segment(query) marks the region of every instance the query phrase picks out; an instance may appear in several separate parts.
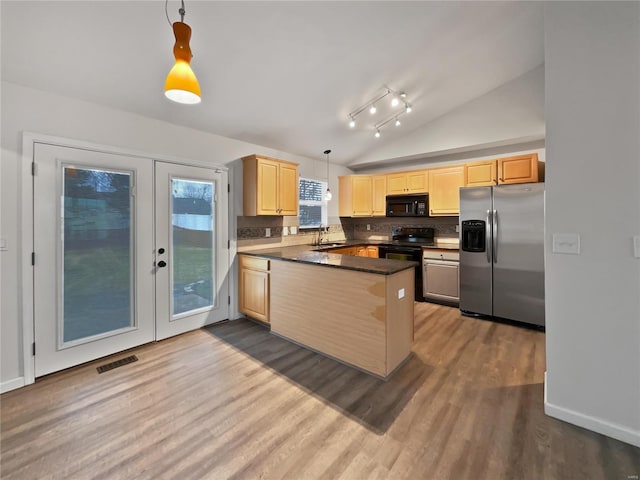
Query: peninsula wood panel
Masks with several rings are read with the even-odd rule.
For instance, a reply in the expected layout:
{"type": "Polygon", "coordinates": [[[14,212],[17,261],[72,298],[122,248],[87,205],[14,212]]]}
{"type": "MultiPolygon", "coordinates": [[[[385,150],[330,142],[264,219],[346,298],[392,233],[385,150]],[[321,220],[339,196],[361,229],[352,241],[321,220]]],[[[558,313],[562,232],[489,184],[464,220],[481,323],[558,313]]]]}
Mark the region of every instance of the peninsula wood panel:
{"type": "Polygon", "coordinates": [[[414,300],[415,276],[412,268],[386,277],[386,294],[387,302],[386,306],[387,344],[387,368],[390,373],[404,361],[407,356],[406,352],[410,351],[414,340],[414,300]],[[404,297],[399,299],[399,290],[404,290],[404,297]],[[412,322],[407,322],[405,318],[411,318],[412,322]]]}
{"type": "Polygon", "coordinates": [[[398,358],[405,359],[410,352],[410,346],[394,338],[393,344],[389,345],[387,336],[391,328],[404,332],[413,326],[413,291],[412,287],[413,271],[409,269],[394,275],[384,275],[284,261],[273,261],[271,267],[271,288],[270,313],[272,332],[385,378],[398,365],[389,363],[390,359],[399,363],[398,358]],[[391,288],[387,284],[393,276],[397,276],[394,288],[405,282],[405,297],[397,303],[387,297],[391,288]],[[393,305],[396,310],[390,315],[389,304],[393,305]],[[403,304],[411,304],[411,311],[403,304]],[[393,348],[394,352],[388,353],[388,348],[393,348]]]}

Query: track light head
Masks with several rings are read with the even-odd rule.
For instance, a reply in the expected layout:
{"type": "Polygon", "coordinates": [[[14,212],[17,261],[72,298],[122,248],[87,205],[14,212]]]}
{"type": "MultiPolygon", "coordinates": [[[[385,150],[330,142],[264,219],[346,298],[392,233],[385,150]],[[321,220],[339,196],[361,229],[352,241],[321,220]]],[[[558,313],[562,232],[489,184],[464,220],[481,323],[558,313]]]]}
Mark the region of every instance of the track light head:
{"type": "Polygon", "coordinates": [[[354,128],[356,124],[354,119],[352,118],[351,118],[349,123],[349,127],[352,128],[354,128]]]}
{"type": "Polygon", "coordinates": [[[380,138],[380,134],[381,135],[379,130],[377,129],[374,135],[375,138],[380,138]]]}
{"type": "Polygon", "coordinates": [[[372,104],[369,110],[370,114],[374,115],[377,111],[377,109],[375,105],[376,104],[372,104]]]}

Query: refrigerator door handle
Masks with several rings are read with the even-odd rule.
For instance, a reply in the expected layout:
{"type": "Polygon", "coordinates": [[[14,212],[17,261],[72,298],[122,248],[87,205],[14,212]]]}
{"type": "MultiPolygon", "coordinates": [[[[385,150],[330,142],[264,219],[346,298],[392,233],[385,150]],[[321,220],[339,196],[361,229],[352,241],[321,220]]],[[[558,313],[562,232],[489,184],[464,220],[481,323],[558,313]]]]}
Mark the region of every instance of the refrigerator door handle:
{"type": "Polygon", "coordinates": [[[490,227],[491,223],[491,210],[487,210],[486,212],[485,243],[486,254],[488,263],[491,263],[491,254],[490,250],[491,240],[491,231],[490,227]]]}
{"type": "Polygon", "coordinates": [[[497,210],[493,210],[492,214],[493,228],[493,245],[492,250],[494,263],[498,263],[498,257],[497,253],[498,247],[498,217],[497,210]]]}

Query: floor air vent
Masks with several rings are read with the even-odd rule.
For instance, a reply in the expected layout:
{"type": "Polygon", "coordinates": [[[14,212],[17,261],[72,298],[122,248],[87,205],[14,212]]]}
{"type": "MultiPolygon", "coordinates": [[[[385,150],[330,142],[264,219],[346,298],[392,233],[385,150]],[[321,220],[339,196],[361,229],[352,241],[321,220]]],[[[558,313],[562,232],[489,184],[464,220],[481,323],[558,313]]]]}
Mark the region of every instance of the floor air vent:
{"type": "Polygon", "coordinates": [[[98,367],[97,368],[98,373],[102,373],[116,368],[130,363],[136,362],[139,359],[134,355],[132,355],[127,357],[114,361],[98,367]]]}

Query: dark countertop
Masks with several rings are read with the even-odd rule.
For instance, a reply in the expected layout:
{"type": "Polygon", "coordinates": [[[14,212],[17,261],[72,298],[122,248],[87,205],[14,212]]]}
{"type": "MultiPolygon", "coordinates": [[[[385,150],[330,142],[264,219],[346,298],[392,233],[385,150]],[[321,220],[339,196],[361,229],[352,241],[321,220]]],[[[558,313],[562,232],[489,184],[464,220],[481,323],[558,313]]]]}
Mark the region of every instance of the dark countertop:
{"type": "MultiPolygon", "coordinates": [[[[324,251],[336,248],[356,246],[362,246],[373,245],[377,246],[382,245],[393,245],[393,241],[383,240],[345,240],[347,241],[335,242],[329,242],[320,246],[309,246],[307,247],[315,251],[324,251]]],[[[402,243],[402,245],[418,245],[425,249],[434,249],[459,250],[459,245],[456,243],[450,243],[438,242],[437,239],[434,245],[425,245],[413,243],[402,243]]]]}
{"type": "MultiPolygon", "coordinates": [[[[338,254],[315,250],[319,247],[303,245],[254,250],[237,253],[247,255],[269,258],[279,260],[290,261],[358,271],[376,274],[389,275],[421,265],[417,262],[398,260],[369,258],[338,254]]],[[[370,245],[375,244],[359,242],[343,246],[364,245],[370,245]]],[[[335,246],[329,248],[340,248],[335,246]]]]}

